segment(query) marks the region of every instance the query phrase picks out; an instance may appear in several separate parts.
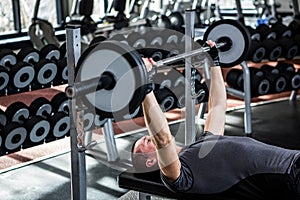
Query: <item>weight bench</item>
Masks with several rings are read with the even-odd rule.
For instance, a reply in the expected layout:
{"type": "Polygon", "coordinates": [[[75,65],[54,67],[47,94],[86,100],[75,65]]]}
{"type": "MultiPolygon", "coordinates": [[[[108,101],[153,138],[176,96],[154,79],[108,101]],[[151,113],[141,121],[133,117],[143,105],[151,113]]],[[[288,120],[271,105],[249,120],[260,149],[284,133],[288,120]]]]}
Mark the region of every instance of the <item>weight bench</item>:
{"type": "Polygon", "coordinates": [[[139,192],[139,199],[142,200],[151,199],[151,194],[154,195],[169,198],[180,199],[184,199],[182,195],[178,193],[175,193],[169,190],[162,182],[160,178],[160,174],[159,170],[151,172],[143,173],[141,173],[123,172],[118,176],[118,181],[119,187],[126,189],[137,191],[139,192]]]}

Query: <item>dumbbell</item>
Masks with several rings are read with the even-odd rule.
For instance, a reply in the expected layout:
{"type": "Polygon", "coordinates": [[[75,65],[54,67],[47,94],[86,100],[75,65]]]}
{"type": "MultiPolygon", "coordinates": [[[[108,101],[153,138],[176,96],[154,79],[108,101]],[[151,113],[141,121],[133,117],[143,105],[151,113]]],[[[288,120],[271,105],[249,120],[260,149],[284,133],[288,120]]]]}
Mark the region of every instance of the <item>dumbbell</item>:
{"type": "MultiPolygon", "coordinates": [[[[270,90],[270,82],[266,77],[265,72],[260,69],[253,67],[249,67],[250,75],[250,81],[251,93],[251,97],[256,97],[262,95],[268,94],[270,90]]],[[[241,91],[244,91],[244,87],[243,90],[241,91]]]]}
{"type": "Polygon", "coordinates": [[[171,25],[171,29],[177,30],[181,30],[181,29],[184,24],[184,18],[180,12],[176,11],[172,12],[168,15],[168,17],[169,18],[171,25]]]}
{"type": "Polygon", "coordinates": [[[283,57],[288,60],[293,59],[298,53],[299,49],[298,45],[294,42],[292,38],[284,37],[282,37],[278,39],[277,42],[282,45],[282,57],[283,57]]]}
{"type": "Polygon", "coordinates": [[[228,85],[229,86],[234,89],[241,91],[243,91],[243,71],[240,69],[236,69],[234,68],[232,69],[227,73],[226,78],[226,82],[228,85]]]}
{"type": "Polygon", "coordinates": [[[36,115],[31,117],[27,120],[25,122],[23,125],[27,132],[27,136],[22,146],[23,149],[38,145],[43,144],[45,139],[48,135],[50,131],[50,124],[47,118],[43,117],[39,115],[36,115]]]}
{"type": "Polygon", "coordinates": [[[298,46],[298,55],[300,55],[300,34],[295,34],[292,39],[294,43],[298,46]]]}
{"type": "Polygon", "coordinates": [[[281,74],[280,75],[279,69],[276,68],[266,64],[262,66],[261,65],[261,70],[263,71],[270,82],[270,90],[269,92],[270,94],[275,93],[279,93],[284,91],[286,87],[286,81],[285,77],[281,74]]]}
{"type": "Polygon", "coordinates": [[[0,151],[0,155],[9,154],[21,150],[22,145],[24,142],[27,136],[27,132],[25,128],[20,124],[16,122],[7,121],[7,122],[4,126],[0,125],[1,136],[0,137],[0,144],[1,148],[0,151]]]}
{"type": "Polygon", "coordinates": [[[175,97],[173,93],[169,88],[165,87],[160,89],[159,89],[155,91],[154,92],[155,95],[158,103],[160,106],[163,112],[166,112],[174,108],[175,102],[175,97]]]}
{"type": "Polygon", "coordinates": [[[265,57],[266,52],[266,48],[263,45],[260,39],[260,34],[255,31],[252,27],[248,26],[247,25],[247,29],[248,29],[251,36],[251,45],[247,60],[249,60],[253,62],[258,63],[262,61],[265,57]]]}
{"type": "Polygon", "coordinates": [[[44,88],[51,87],[52,82],[55,78],[57,74],[57,62],[61,57],[61,53],[60,49],[56,46],[52,44],[49,44],[45,46],[40,50],[40,56],[41,58],[39,62],[34,65],[35,70],[36,74],[34,80],[33,79],[32,90],[44,88]]]}
{"type": "MultiPolygon", "coordinates": [[[[17,62],[17,55],[10,49],[1,49],[0,52],[0,66],[2,66],[8,70],[9,74],[9,81],[7,87],[7,94],[14,94],[19,92],[28,91],[31,83],[34,77],[35,72],[32,66],[29,64],[22,61],[17,62]]],[[[7,80],[3,81],[6,82],[7,80]]]]}
{"type": "Polygon", "coordinates": [[[63,138],[68,135],[69,135],[70,127],[70,118],[68,114],[62,111],[54,113],[49,119],[50,127],[50,132],[46,138],[45,139],[46,142],[50,142],[55,140],[63,138]]]}
{"type": "Polygon", "coordinates": [[[197,104],[205,102],[208,102],[209,92],[209,90],[205,82],[196,82],[195,85],[196,93],[200,95],[197,98],[196,104],[197,102],[197,104]]]}
{"type": "Polygon", "coordinates": [[[28,120],[30,114],[28,106],[26,105],[22,102],[17,101],[9,105],[5,111],[6,120],[4,118],[2,113],[2,117],[6,122],[6,124],[3,123],[1,129],[1,133],[3,137],[3,144],[7,152],[10,153],[17,151],[21,149],[21,146],[25,140],[27,133],[26,129],[23,126],[23,125],[27,119],[28,120]]]}
{"type": "Polygon", "coordinates": [[[94,122],[95,128],[97,128],[104,127],[102,126],[106,123],[107,119],[108,118],[104,118],[99,115],[100,114],[95,114],[94,122]]]}
{"type": "Polygon", "coordinates": [[[38,98],[37,98],[33,101],[32,102],[29,107],[30,112],[30,116],[41,116],[45,118],[47,118],[51,116],[52,112],[52,106],[49,100],[44,97],[40,97],[38,98]]]}
{"type": "Polygon", "coordinates": [[[164,88],[164,87],[171,88],[172,84],[171,80],[165,73],[161,72],[156,74],[155,74],[153,78],[153,82],[155,85],[155,89],[153,90],[156,90],[164,88]]]}
{"type": "Polygon", "coordinates": [[[53,96],[50,102],[52,106],[52,112],[54,113],[59,112],[61,111],[67,113],[65,114],[69,114],[69,101],[65,93],[66,92],[59,92],[53,96]]]}
{"type": "Polygon", "coordinates": [[[9,105],[5,111],[6,117],[7,117],[7,121],[11,122],[15,122],[19,124],[23,124],[29,117],[30,115],[30,111],[28,106],[22,102],[21,101],[17,101],[9,105]]]}
{"type": "Polygon", "coordinates": [[[53,86],[56,86],[68,83],[68,75],[67,58],[65,57],[61,59],[57,62],[57,75],[53,81],[53,86]]]}
{"type": "Polygon", "coordinates": [[[144,48],[148,45],[146,41],[146,39],[145,39],[143,34],[139,32],[132,32],[128,34],[127,39],[128,44],[132,47],[136,49],[140,49],[144,48]]]}
{"type": "Polygon", "coordinates": [[[8,69],[2,66],[0,66],[0,96],[2,96],[6,94],[6,90],[9,82],[9,73],[8,69]]]}
{"type": "Polygon", "coordinates": [[[140,105],[139,107],[136,107],[138,108],[133,111],[135,112],[129,113],[123,116],[124,121],[125,120],[128,120],[133,119],[140,116],[141,110],[142,109],[140,105]]]}
{"type": "Polygon", "coordinates": [[[291,28],[278,21],[279,22],[277,22],[274,24],[272,24],[272,28],[276,33],[276,37],[279,38],[284,37],[291,38],[293,34],[293,32],[291,28]]]}
{"type": "Polygon", "coordinates": [[[286,86],[286,90],[298,90],[300,87],[300,73],[296,73],[296,71],[294,65],[289,63],[283,62],[278,62],[276,66],[280,73],[281,74],[285,77],[287,82],[286,86]]]}

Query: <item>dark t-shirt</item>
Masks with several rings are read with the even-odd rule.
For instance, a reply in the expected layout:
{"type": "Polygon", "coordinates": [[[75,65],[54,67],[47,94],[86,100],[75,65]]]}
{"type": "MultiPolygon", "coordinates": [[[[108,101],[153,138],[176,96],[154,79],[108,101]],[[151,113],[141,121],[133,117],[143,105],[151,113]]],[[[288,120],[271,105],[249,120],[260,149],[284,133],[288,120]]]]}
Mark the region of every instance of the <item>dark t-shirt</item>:
{"type": "Polygon", "coordinates": [[[195,194],[217,194],[225,191],[248,177],[258,174],[289,174],[292,166],[300,155],[300,151],[289,150],[263,143],[248,137],[227,136],[207,135],[196,142],[183,148],[179,154],[179,158],[182,164],[180,177],[174,182],[170,184],[162,175],[162,180],[168,188],[177,192],[181,192],[195,194]]]}

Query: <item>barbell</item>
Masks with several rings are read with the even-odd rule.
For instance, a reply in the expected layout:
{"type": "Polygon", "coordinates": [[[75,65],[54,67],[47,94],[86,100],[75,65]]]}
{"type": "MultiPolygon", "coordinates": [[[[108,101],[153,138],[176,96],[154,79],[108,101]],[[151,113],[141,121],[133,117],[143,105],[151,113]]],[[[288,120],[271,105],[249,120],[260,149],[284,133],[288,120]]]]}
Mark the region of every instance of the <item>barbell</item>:
{"type": "MultiPolygon", "coordinates": [[[[142,102],[147,92],[148,75],[142,59],[136,50],[123,43],[111,40],[106,40],[97,45],[93,45],[85,50],[79,59],[75,71],[75,80],[74,85],[70,85],[65,89],[66,95],[70,98],[80,98],[83,103],[102,117],[111,118],[123,116],[134,111],[142,102]]],[[[251,44],[250,35],[245,27],[240,22],[233,20],[228,19],[218,21],[211,25],[204,34],[204,41],[211,40],[216,42],[216,45],[219,49],[220,67],[231,67],[241,63],[247,56],[251,44]]],[[[211,49],[208,47],[203,47],[156,62],[156,68],[164,66],[185,58],[205,53],[211,49]]]]}

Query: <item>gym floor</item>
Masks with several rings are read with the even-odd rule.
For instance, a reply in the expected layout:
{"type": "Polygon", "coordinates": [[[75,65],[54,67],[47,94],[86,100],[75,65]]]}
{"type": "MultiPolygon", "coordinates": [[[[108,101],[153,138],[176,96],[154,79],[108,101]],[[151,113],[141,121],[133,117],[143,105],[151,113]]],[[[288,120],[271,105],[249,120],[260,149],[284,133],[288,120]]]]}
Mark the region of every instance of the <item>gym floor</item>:
{"type": "MultiPolygon", "coordinates": [[[[70,155],[69,150],[62,149],[62,150],[50,155],[1,170],[0,179],[1,188],[0,193],[1,199],[12,200],[29,200],[42,199],[61,200],[71,199],[70,176],[70,155]]],[[[106,162],[105,147],[104,140],[98,134],[99,140],[99,144],[87,152],[86,160],[87,164],[87,199],[91,200],[112,199],[135,199],[137,194],[136,192],[123,189],[118,187],[117,181],[117,177],[120,172],[125,169],[129,162],[129,153],[132,141],[146,133],[144,128],[139,130],[116,135],[116,141],[120,157],[120,160],[116,162],[106,162]]],[[[253,133],[252,137],[267,143],[287,148],[296,149],[300,149],[300,97],[294,102],[290,102],[287,97],[269,101],[262,103],[254,103],[252,106],[252,121],[253,133]]],[[[244,108],[230,109],[227,113],[225,132],[226,135],[244,135],[243,118],[244,108]]],[[[184,120],[177,120],[170,123],[171,131],[176,131],[176,139],[180,144],[183,140],[183,134],[184,120]]],[[[202,121],[198,127],[200,133],[202,129],[202,121]]],[[[56,143],[65,143],[62,139],[56,143]]],[[[54,142],[53,145],[61,146],[54,142]]]]}

